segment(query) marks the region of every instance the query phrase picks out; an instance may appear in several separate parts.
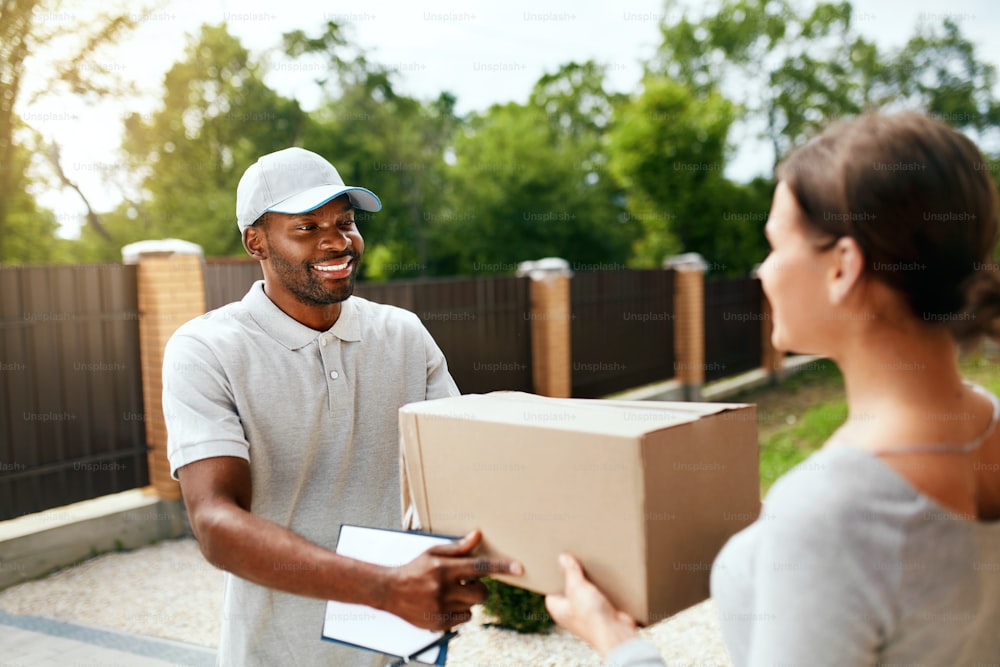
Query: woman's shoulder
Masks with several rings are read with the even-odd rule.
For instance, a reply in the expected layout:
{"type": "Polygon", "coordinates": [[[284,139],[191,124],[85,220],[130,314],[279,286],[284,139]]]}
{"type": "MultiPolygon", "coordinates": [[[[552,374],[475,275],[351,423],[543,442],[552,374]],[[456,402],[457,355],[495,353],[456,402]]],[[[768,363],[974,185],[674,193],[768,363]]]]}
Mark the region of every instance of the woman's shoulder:
{"type": "Polygon", "coordinates": [[[828,446],[813,454],[776,481],[765,498],[761,518],[777,520],[778,525],[791,526],[796,530],[807,527],[816,532],[831,531],[843,531],[849,533],[860,525],[875,522],[904,524],[912,520],[913,515],[921,511],[922,504],[917,493],[891,470],[870,453],[848,447],[828,446]]]}
{"type": "Polygon", "coordinates": [[[761,515],[763,531],[781,539],[804,539],[820,542],[826,540],[839,541],[853,536],[867,543],[881,542],[888,547],[898,547],[906,543],[952,539],[972,539],[974,532],[994,543],[1000,536],[1000,521],[978,522],[952,510],[924,492],[896,469],[871,452],[847,446],[827,446],[793,468],[774,484],[764,500],[761,515]]]}

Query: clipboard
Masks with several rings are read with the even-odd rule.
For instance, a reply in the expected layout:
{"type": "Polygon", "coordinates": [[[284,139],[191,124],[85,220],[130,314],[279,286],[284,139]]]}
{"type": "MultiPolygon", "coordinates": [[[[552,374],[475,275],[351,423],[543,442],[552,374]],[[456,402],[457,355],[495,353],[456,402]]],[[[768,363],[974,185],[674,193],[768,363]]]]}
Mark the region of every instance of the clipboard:
{"type": "MultiPolygon", "coordinates": [[[[388,612],[357,604],[327,601],[321,636],[324,640],[377,652],[397,658],[396,666],[413,661],[427,664],[444,665],[447,657],[447,643],[458,633],[447,631],[434,631],[420,628],[388,612]]],[[[449,543],[459,538],[425,533],[342,524],[335,552],[348,557],[385,566],[397,566],[411,561],[432,546],[449,543]]]]}

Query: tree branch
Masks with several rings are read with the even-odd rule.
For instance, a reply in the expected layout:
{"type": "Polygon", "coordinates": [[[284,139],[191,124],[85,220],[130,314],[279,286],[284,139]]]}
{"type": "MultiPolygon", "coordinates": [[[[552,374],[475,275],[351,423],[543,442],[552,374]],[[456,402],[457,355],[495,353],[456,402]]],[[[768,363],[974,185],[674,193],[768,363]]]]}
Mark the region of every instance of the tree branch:
{"type": "Polygon", "coordinates": [[[106,241],[111,242],[112,238],[102,223],[99,216],[94,210],[89,201],[77,184],[70,180],[61,166],[59,147],[54,141],[45,152],[47,157],[52,165],[61,183],[75,191],[83,202],[87,209],[87,221],[94,231],[106,241]]]}

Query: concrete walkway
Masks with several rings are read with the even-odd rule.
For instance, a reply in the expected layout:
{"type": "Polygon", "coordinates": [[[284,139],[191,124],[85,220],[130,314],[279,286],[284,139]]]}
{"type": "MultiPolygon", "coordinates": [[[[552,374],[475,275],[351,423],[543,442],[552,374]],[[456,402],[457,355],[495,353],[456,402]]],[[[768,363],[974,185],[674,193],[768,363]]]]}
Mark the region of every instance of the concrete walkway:
{"type": "Polygon", "coordinates": [[[207,648],[161,639],[130,634],[30,615],[13,615],[0,610],[0,662],[4,667],[77,666],[165,667],[172,665],[207,667],[215,665],[215,652],[207,648]]]}

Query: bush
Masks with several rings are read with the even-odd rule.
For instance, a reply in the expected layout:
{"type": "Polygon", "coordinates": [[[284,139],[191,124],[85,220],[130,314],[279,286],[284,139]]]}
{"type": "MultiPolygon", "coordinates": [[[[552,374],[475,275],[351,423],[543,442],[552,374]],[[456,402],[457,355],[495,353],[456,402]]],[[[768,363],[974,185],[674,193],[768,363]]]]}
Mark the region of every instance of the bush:
{"type": "Polygon", "coordinates": [[[488,588],[489,594],[484,604],[484,610],[496,619],[498,626],[509,628],[521,633],[537,633],[545,631],[555,623],[545,608],[543,595],[484,577],[483,581],[488,588]]]}

